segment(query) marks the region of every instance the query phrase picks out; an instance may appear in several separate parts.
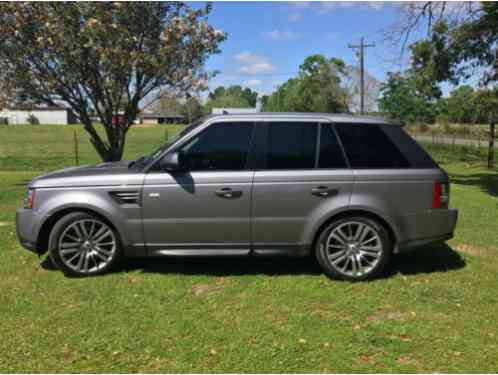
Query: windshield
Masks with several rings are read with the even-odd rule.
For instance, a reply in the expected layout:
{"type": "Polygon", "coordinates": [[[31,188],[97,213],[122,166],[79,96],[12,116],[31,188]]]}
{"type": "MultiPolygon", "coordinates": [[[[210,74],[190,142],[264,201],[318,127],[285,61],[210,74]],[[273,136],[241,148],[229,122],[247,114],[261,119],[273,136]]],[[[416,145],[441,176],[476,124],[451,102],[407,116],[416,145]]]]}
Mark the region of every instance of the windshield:
{"type": "Polygon", "coordinates": [[[182,137],[191,131],[205,122],[206,117],[203,117],[197,120],[196,120],[169,139],[155,151],[147,156],[143,156],[140,158],[130,163],[129,168],[134,167],[141,168],[147,164],[147,163],[156,158],[165,150],[173,144],[182,137]]]}

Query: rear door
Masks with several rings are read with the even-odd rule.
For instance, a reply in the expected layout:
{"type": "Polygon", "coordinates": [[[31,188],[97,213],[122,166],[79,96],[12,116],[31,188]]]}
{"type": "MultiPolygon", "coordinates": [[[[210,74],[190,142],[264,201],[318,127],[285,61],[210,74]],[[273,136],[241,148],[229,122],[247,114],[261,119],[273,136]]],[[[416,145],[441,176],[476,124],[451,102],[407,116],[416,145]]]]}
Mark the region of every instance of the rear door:
{"type": "Polygon", "coordinates": [[[254,251],[258,253],[296,253],[305,252],[310,246],[310,233],[318,221],[335,210],[348,205],[353,185],[353,174],[347,165],[341,148],[332,125],[327,122],[321,123],[315,120],[300,120],[291,119],[287,120],[265,122],[262,128],[265,134],[257,139],[260,147],[257,168],[255,172],[253,185],[251,226],[252,230],[252,243],[254,251]]]}

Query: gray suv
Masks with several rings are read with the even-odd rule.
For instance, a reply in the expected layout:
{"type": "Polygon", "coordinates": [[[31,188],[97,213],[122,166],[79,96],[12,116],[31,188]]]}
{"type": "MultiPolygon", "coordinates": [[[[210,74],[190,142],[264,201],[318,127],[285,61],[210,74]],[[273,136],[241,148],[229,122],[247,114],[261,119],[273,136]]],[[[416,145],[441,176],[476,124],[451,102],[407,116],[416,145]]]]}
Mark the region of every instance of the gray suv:
{"type": "Polygon", "coordinates": [[[315,256],[326,274],[337,279],[362,280],[376,276],[386,264],[392,254],[451,239],[457,220],[457,211],[449,208],[449,177],[431,158],[398,124],[377,118],[327,114],[260,113],[247,115],[221,115],[204,118],[190,125],[152,154],[131,162],[118,162],[64,169],[33,179],[28,188],[23,208],[17,209],[17,237],[24,247],[39,254],[47,252],[54,263],[68,275],[94,275],[104,273],[125,257],[194,256],[245,256],[258,255],[315,256]]]}

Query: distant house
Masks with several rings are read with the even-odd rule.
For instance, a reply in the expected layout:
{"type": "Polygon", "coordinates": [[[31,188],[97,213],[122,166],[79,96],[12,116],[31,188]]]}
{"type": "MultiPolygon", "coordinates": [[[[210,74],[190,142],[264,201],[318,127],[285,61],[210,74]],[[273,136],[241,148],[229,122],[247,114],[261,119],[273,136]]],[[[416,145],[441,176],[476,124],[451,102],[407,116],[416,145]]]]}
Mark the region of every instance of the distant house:
{"type": "Polygon", "coordinates": [[[39,124],[49,124],[64,125],[71,124],[76,122],[75,116],[70,109],[60,106],[39,107],[37,106],[24,106],[22,107],[7,108],[0,110],[0,124],[17,125],[29,124],[34,121],[39,124]]]}
{"type": "Polygon", "coordinates": [[[257,113],[260,111],[256,108],[213,108],[212,110],[212,114],[252,114],[257,113]]]}
{"type": "Polygon", "coordinates": [[[182,124],[186,122],[186,117],[180,114],[172,112],[165,110],[159,110],[157,111],[143,112],[139,115],[142,124],[182,124]]]}

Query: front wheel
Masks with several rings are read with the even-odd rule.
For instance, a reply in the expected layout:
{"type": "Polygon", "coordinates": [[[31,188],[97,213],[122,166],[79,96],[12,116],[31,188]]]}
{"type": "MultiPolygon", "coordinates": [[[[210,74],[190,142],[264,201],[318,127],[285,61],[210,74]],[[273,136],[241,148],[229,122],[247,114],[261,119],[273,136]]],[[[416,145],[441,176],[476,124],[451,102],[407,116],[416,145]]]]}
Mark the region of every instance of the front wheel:
{"type": "Polygon", "coordinates": [[[392,251],[392,244],[386,229],[376,221],[365,217],[349,217],[334,221],[322,231],[316,243],[316,257],[324,272],[330,277],[343,280],[358,281],[369,279],[379,274],[389,259],[392,251]]]}
{"type": "Polygon", "coordinates": [[[98,217],[82,212],[77,212],[66,215],[58,221],[52,230],[50,237],[50,248],[49,255],[51,259],[66,275],[81,276],[89,276],[101,274],[110,270],[119,260],[122,256],[122,250],[118,235],[112,227],[98,217]]]}

